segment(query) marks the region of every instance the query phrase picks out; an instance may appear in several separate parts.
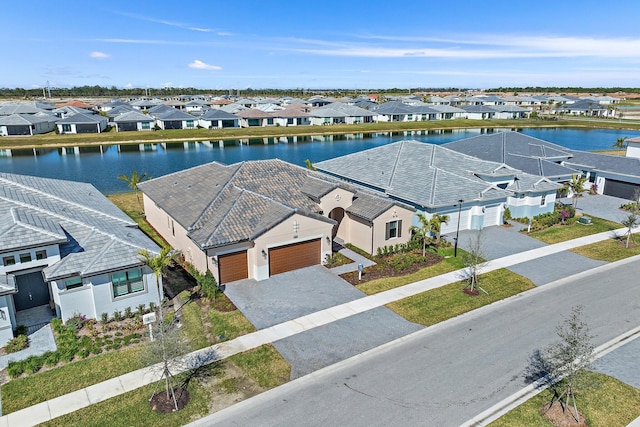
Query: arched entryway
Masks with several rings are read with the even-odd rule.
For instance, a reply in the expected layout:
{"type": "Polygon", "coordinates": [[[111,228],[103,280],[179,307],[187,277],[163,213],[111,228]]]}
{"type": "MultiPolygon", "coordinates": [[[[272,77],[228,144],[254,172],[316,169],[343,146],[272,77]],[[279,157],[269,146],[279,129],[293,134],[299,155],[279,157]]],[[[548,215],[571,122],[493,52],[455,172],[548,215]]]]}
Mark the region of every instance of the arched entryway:
{"type": "Polygon", "coordinates": [[[338,234],[339,229],[343,219],[345,215],[345,211],[344,209],[340,207],[335,207],[329,214],[329,218],[335,220],[337,223],[333,226],[332,235],[332,239],[336,239],[335,238],[338,234]]]}

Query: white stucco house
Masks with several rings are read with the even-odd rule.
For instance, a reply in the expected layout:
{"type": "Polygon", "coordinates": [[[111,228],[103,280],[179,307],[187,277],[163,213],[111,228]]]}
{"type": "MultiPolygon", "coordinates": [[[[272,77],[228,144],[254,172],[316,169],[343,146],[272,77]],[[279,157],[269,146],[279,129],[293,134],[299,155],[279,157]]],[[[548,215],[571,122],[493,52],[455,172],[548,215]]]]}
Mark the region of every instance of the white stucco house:
{"type": "Polygon", "coordinates": [[[141,305],[158,304],[160,300],[155,277],[149,269],[143,266],[138,253],[142,248],[157,254],[159,248],[137,228],[137,224],[115,206],[90,184],[4,173],[0,173],[0,305],[0,347],[12,338],[12,332],[17,326],[16,313],[42,306],[50,307],[64,322],[75,315],[83,315],[89,318],[100,318],[103,312],[112,317],[115,310],[124,311],[128,306],[134,310],[141,305]]]}

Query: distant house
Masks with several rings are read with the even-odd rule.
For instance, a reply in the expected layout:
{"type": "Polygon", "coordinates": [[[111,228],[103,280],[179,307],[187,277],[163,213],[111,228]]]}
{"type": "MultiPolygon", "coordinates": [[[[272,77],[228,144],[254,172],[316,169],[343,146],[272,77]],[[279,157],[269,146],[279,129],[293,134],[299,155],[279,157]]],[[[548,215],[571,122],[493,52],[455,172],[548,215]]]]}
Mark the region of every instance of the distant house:
{"type": "Polygon", "coordinates": [[[239,117],[235,115],[222,110],[217,108],[215,109],[211,109],[207,111],[201,116],[198,119],[199,125],[205,128],[211,129],[234,128],[239,127],[239,117]]]}
{"type": "Polygon", "coordinates": [[[273,113],[267,112],[254,108],[247,108],[234,113],[236,116],[240,118],[239,123],[240,127],[256,127],[275,126],[275,117],[273,113]]]}
{"type": "Polygon", "coordinates": [[[309,112],[311,119],[311,125],[318,125],[345,124],[353,124],[370,123],[374,122],[378,114],[364,109],[339,102],[334,102],[323,107],[313,109],[309,112]]]}
{"type": "Polygon", "coordinates": [[[514,105],[497,104],[489,107],[495,111],[494,119],[524,119],[530,117],[530,110],[514,105]]]}
{"type": "Polygon", "coordinates": [[[485,106],[481,104],[473,105],[461,105],[460,108],[465,111],[466,118],[474,120],[481,120],[492,119],[496,117],[497,111],[489,106],[485,106]]]}
{"type": "Polygon", "coordinates": [[[352,186],[316,172],[278,160],[263,160],[226,165],[214,162],[140,183],[140,188],[144,195],[145,212],[150,223],[172,246],[181,250],[186,260],[202,272],[210,270],[221,284],[248,278],[260,280],[279,273],[322,263],[331,252],[333,239],[338,238],[374,254],[378,247],[407,242],[410,237],[409,228],[413,209],[382,194],[378,195],[365,189],[352,186]]]}
{"type": "Polygon", "coordinates": [[[414,121],[413,112],[410,106],[397,101],[390,101],[371,108],[371,111],[377,114],[377,121],[382,122],[399,122],[414,121]]]}
{"type": "Polygon", "coordinates": [[[310,125],[311,121],[310,120],[309,108],[307,105],[298,103],[287,104],[286,107],[272,113],[275,117],[275,121],[276,125],[285,126],[295,126],[310,125]]]}
{"type": "Polygon", "coordinates": [[[153,129],[155,121],[153,118],[138,111],[130,111],[121,114],[114,118],[113,121],[117,132],[128,131],[148,131],[153,129]]]}
{"type": "Polygon", "coordinates": [[[100,318],[103,312],[110,315],[116,310],[123,311],[128,307],[134,310],[140,305],[148,307],[150,303],[158,304],[160,299],[153,272],[142,265],[138,251],[144,248],[156,254],[160,249],[138,229],[137,224],[111,203],[94,187],[90,184],[20,175],[0,173],[0,301],[0,347],[12,337],[12,330],[18,326],[17,319],[21,312],[40,306],[52,307],[56,315],[65,321],[76,315],[83,315],[89,318],[100,318]]]}
{"type": "Polygon", "coordinates": [[[159,127],[166,130],[171,129],[192,129],[197,127],[197,118],[185,112],[178,110],[174,110],[172,111],[168,111],[165,113],[158,114],[156,117],[156,121],[159,127]]]}
{"type": "Polygon", "coordinates": [[[55,129],[55,125],[57,118],[49,114],[41,113],[35,114],[14,114],[7,116],[0,116],[0,136],[29,136],[37,134],[41,134],[51,132],[55,129]]]}
{"type": "Polygon", "coordinates": [[[93,133],[100,133],[106,130],[108,123],[108,119],[100,115],[90,114],[92,115],[79,113],[60,120],[56,121],[56,125],[60,134],[70,134],[93,133]]]}

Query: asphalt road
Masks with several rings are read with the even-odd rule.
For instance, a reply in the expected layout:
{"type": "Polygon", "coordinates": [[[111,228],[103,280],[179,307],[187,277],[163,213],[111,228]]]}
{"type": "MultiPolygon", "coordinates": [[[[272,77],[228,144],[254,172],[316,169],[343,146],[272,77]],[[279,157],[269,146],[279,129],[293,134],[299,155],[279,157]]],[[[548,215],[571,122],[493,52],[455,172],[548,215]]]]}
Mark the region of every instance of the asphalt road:
{"type": "Polygon", "coordinates": [[[599,345],[640,324],[640,308],[638,296],[640,266],[637,259],[633,262],[612,264],[599,268],[598,272],[575,276],[565,281],[538,288],[522,296],[495,304],[429,328],[294,381],[245,401],[198,421],[195,425],[238,426],[315,426],[338,425],[361,426],[457,426],[515,392],[526,385],[523,375],[530,353],[557,340],[554,327],[577,305],[584,305],[585,318],[595,336],[594,344],[599,345]]]}

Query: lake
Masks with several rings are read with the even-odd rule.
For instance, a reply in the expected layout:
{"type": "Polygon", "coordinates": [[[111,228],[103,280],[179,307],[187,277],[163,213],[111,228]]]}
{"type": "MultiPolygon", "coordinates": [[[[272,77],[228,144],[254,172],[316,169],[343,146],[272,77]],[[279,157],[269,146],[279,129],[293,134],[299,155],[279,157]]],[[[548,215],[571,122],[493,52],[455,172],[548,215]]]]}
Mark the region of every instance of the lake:
{"type": "MultiPolygon", "coordinates": [[[[303,166],[305,159],[317,162],[383,145],[405,139],[413,139],[435,144],[441,144],[477,135],[513,129],[462,129],[408,132],[388,132],[340,135],[272,138],[260,138],[237,140],[172,143],[160,143],[133,145],[106,145],[90,147],[71,147],[48,149],[26,149],[7,151],[0,150],[0,171],[21,174],[88,182],[106,194],[128,191],[127,183],[117,178],[121,174],[130,175],[133,170],[155,177],[213,161],[229,164],[241,161],[277,158],[303,166]]],[[[558,144],[571,149],[589,150],[608,150],[619,137],[640,137],[640,131],[606,129],[528,128],[517,130],[527,135],[558,144]]]]}

